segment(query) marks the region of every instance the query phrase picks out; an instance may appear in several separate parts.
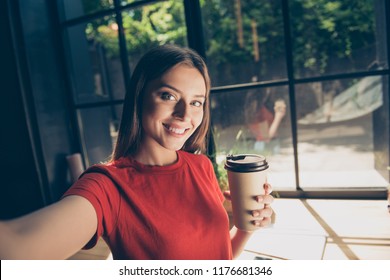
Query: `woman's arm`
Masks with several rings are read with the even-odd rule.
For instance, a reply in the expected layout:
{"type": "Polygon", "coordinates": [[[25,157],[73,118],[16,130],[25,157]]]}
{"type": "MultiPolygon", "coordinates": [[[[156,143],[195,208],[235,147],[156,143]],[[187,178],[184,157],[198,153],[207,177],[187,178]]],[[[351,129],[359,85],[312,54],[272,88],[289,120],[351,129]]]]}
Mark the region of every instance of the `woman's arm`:
{"type": "Polygon", "coordinates": [[[234,226],[233,227],[230,231],[231,244],[232,246],[233,259],[235,259],[241,254],[244,249],[245,245],[251,236],[253,232],[254,231],[244,231],[239,229],[234,226]]]}
{"type": "MultiPolygon", "coordinates": [[[[232,245],[233,259],[237,258],[242,252],[247,242],[253,233],[255,231],[247,231],[241,230],[239,229],[234,226],[230,231],[231,243],[232,245]]],[[[268,206],[268,208],[264,208],[264,212],[262,209],[258,211],[262,217],[264,217],[262,221],[258,224],[257,225],[259,228],[268,226],[271,222],[272,209],[268,206]]]]}
{"type": "Polygon", "coordinates": [[[0,259],[66,259],[82,248],[92,237],[95,233],[97,228],[97,216],[93,206],[88,200],[80,196],[73,195],[66,197],[58,202],[27,215],[12,220],[0,222],[0,259]]]}
{"type": "Polygon", "coordinates": [[[269,139],[273,139],[275,137],[280,124],[286,113],[286,105],[283,100],[279,100],[275,102],[274,110],[275,112],[274,118],[270,126],[269,131],[269,139]]]}

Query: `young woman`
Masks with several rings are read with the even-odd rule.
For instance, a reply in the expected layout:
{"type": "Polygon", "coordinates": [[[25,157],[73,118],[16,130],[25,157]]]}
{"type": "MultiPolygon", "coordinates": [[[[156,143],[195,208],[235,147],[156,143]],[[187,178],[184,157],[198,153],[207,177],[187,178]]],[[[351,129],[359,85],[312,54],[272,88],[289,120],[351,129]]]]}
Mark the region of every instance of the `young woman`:
{"type": "MultiPolygon", "coordinates": [[[[206,65],[200,56],[190,49],[167,45],[152,49],[141,59],[132,76],[130,90],[125,99],[117,143],[110,162],[93,166],[84,173],[59,202],[21,218],[0,223],[0,259],[18,258],[64,259],[72,255],[82,248],[92,248],[102,235],[112,252],[114,259],[231,259],[239,254],[251,233],[232,228],[229,233],[228,217],[222,205],[224,198],[219,188],[210,160],[204,154],[209,123],[209,97],[210,83],[206,65]]],[[[269,184],[265,185],[266,195],[255,198],[268,206],[252,212],[254,223],[260,227],[269,225],[272,211],[269,205],[273,201],[269,184]]]]}

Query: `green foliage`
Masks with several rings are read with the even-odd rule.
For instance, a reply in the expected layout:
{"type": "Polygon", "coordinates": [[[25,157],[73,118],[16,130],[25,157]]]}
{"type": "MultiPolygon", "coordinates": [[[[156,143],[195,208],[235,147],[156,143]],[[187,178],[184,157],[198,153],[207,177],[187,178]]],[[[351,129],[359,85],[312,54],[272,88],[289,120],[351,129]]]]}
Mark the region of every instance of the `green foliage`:
{"type": "Polygon", "coordinates": [[[183,6],[179,1],[173,1],[169,2],[165,2],[144,7],[135,11],[127,11],[123,13],[123,24],[124,24],[127,46],[130,53],[137,53],[148,47],[159,44],[173,43],[185,45],[186,31],[183,6]]]}
{"type": "Polygon", "coordinates": [[[291,15],[292,36],[294,44],[294,63],[297,70],[302,69],[299,65],[303,65],[306,70],[316,73],[322,73],[326,72],[329,62],[331,56],[353,60],[352,54],[354,50],[363,49],[370,46],[375,42],[373,2],[368,0],[362,0],[358,1],[350,0],[337,1],[321,0],[296,0],[290,2],[291,15]]]}
{"type": "Polygon", "coordinates": [[[88,41],[92,43],[98,43],[103,44],[107,53],[108,57],[117,56],[119,53],[119,47],[117,31],[117,26],[114,17],[104,17],[104,18],[88,23],[85,30],[88,41]]]}
{"type": "MultiPolygon", "coordinates": [[[[295,71],[298,76],[308,73],[320,74],[325,73],[330,66],[331,59],[347,59],[354,66],[354,51],[371,47],[375,42],[375,14],[373,10],[373,0],[345,0],[341,1],[317,0],[289,0],[291,30],[295,71]]],[[[225,70],[221,72],[221,68],[215,68],[213,71],[222,75],[235,75],[234,65],[238,63],[253,62],[254,43],[259,46],[261,57],[260,63],[256,66],[262,73],[266,73],[275,64],[275,60],[285,56],[285,51],[282,9],[280,0],[201,0],[204,34],[206,40],[207,56],[211,62],[212,67],[223,66],[225,70]],[[235,5],[238,1],[241,5],[242,36],[244,43],[241,47],[238,41],[238,25],[237,12],[235,5]],[[253,42],[253,31],[251,25],[254,21],[256,24],[257,42],[253,42]]],[[[131,55],[139,53],[145,49],[158,44],[175,43],[186,46],[186,29],[183,1],[166,1],[140,7],[134,10],[127,10],[122,13],[125,36],[128,50],[131,55]]],[[[119,52],[118,43],[118,32],[115,28],[115,18],[112,16],[97,20],[88,24],[86,31],[89,40],[103,44],[110,56],[117,56],[119,52]]],[[[111,0],[94,1],[90,0],[83,0],[83,4],[86,11],[96,11],[102,8],[109,8],[113,6],[111,0]]]]}
{"type": "MultiPolygon", "coordinates": [[[[123,25],[127,48],[130,55],[137,54],[148,48],[159,44],[174,43],[181,45],[186,45],[186,29],[183,6],[180,1],[169,1],[146,6],[133,10],[125,10],[122,14],[123,25]]],[[[99,43],[104,45],[109,56],[119,56],[118,29],[114,17],[106,17],[92,22],[87,25],[86,32],[87,38],[95,43],[99,43]]],[[[83,2],[90,2],[85,0],[83,2]]]]}
{"type": "Polygon", "coordinates": [[[224,163],[219,163],[221,164],[215,164],[215,172],[217,176],[217,178],[221,191],[225,191],[229,190],[227,172],[224,167],[224,163]]]}

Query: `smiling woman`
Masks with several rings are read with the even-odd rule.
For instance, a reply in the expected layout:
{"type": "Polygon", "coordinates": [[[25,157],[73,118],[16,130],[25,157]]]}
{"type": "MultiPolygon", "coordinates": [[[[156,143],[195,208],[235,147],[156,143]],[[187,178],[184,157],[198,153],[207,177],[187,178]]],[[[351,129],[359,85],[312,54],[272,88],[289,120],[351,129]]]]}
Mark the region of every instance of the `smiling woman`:
{"type": "MultiPolygon", "coordinates": [[[[101,234],[109,246],[115,259],[229,259],[239,254],[251,232],[246,232],[233,228],[230,234],[227,214],[223,206],[223,198],[210,160],[200,153],[205,152],[206,144],[205,138],[209,124],[209,104],[208,100],[210,84],[207,68],[201,57],[192,50],[169,45],[165,45],[151,50],[141,59],[132,76],[130,87],[130,94],[126,96],[118,138],[111,162],[104,165],[96,165],[89,169],[66,195],[79,195],[87,199],[96,209],[98,221],[97,232],[86,247],[94,246],[101,234]]],[[[263,217],[260,227],[270,223],[271,209],[260,209],[253,211],[252,216],[259,215],[263,217]]],[[[269,194],[270,188],[266,185],[266,195],[261,199],[271,203],[273,199],[269,194]]]]}
{"type": "Polygon", "coordinates": [[[187,140],[198,128],[202,122],[204,111],[202,104],[205,102],[207,90],[204,79],[197,69],[185,65],[179,64],[170,70],[160,78],[153,81],[146,87],[142,113],[142,144],[137,152],[134,156],[135,159],[146,164],[172,164],[176,159],[176,151],[182,148],[187,140]],[[162,163],[153,162],[152,158],[161,158],[165,161],[162,163]],[[166,154],[162,158],[161,154],[166,154]]]}
{"type": "MultiPolygon", "coordinates": [[[[110,249],[114,259],[231,259],[239,255],[252,232],[230,228],[227,214],[223,205],[224,197],[219,187],[211,161],[203,154],[206,147],[206,135],[209,125],[209,98],[210,83],[206,65],[200,56],[192,50],[169,45],[153,48],[143,56],[135,69],[125,101],[116,145],[110,162],[92,166],[85,171],[59,202],[22,218],[0,223],[0,259],[15,258],[68,258],[81,248],[93,248],[102,236],[110,249]]],[[[251,212],[255,226],[259,228],[269,224],[272,210],[262,205],[273,203],[270,185],[264,184],[265,195],[253,197],[254,201],[260,201],[258,209],[251,212]]]]}
{"type": "Polygon", "coordinates": [[[133,74],[130,84],[130,89],[131,93],[126,96],[124,104],[121,126],[119,132],[117,143],[112,156],[114,160],[126,155],[132,154],[138,150],[140,141],[143,140],[143,136],[144,132],[141,128],[141,121],[146,116],[141,112],[146,111],[149,113],[153,111],[158,102],[150,102],[154,98],[160,99],[160,103],[169,104],[174,104],[174,113],[177,118],[183,113],[183,104],[185,113],[187,111],[186,106],[191,103],[191,107],[198,103],[196,101],[203,103],[203,107],[195,106],[201,108],[198,112],[202,114],[200,123],[190,136],[181,148],[186,151],[193,152],[204,152],[206,147],[205,138],[208,130],[210,117],[208,96],[210,89],[210,80],[207,68],[202,58],[194,52],[187,49],[189,53],[177,53],[178,47],[166,46],[163,52],[161,46],[150,50],[139,62],[133,74]],[[167,98],[173,103],[167,102],[167,98]]]}

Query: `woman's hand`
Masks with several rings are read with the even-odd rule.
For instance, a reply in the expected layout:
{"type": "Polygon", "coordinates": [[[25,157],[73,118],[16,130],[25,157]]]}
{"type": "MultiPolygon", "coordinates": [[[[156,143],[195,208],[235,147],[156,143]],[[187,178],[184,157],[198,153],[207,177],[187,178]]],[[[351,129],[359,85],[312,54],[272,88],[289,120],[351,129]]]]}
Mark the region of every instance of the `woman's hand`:
{"type": "MultiPolygon", "coordinates": [[[[260,227],[264,227],[268,226],[271,222],[271,216],[273,212],[272,208],[271,208],[270,204],[272,204],[274,200],[273,196],[271,195],[272,189],[271,185],[269,183],[265,183],[264,186],[265,193],[264,195],[260,195],[254,198],[259,203],[264,204],[264,207],[261,209],[257,209],[252,211],[251,213],[254,218],[253,223],[256,226],[260,228],[260,227]]],[[[230,191],[226,191],[225,190],[224,195],[227,200],[231,200],[231,196],[230,191]]]]}
{"type": "Polygon", "coordinates": [[[286,113],[286,104],[284,100],[282,99],[280,99],[275,102],[274,107],[275,117],[280,119],[284,117],[286,113]]]}

